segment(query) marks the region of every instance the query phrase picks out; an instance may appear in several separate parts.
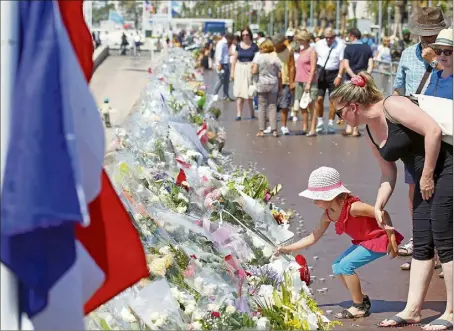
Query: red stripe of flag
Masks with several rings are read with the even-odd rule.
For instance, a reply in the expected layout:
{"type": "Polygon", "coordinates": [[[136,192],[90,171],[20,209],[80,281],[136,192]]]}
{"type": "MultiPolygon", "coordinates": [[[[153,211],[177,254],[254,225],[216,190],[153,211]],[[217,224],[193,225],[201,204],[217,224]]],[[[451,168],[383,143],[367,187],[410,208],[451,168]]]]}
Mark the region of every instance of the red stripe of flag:
{"type": "MultiPolygon", "coordinates": [[[[84,246],[88,252],[105,274],[106,279],[102,286],[85,305],[85,313],[89,313],[121,292],[149,274],[143,248],[138,234],[132,223],[128,214],[116,193],[104,169],[102,175],[101,192],[95,200],[90,203],[89,207],[91,222],[89,226],[85,228],[78,226],[76,230],[77,238],[84,246]]],[[[83,18],[83,0],[70,1],[58,0],[63,21],[66,27],[76,54],[88,83],[91,78],[93,70],[93,62],[92,58],[93,50],[92,38],[83,18]]]]}

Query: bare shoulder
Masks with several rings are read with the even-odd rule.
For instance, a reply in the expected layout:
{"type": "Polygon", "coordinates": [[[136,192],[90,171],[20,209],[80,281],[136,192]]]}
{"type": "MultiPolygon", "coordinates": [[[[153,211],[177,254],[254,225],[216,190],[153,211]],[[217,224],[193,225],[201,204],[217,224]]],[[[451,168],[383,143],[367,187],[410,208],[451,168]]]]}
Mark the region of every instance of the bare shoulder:
{"type": "Polygon", "coordinates": [[[350,215],[355,217],[364,216],[370,217],[374,217],[375,213],[375,211],[374,207],[366,203],[360,201],[356,201],[351,204],[350,209],[350,215]]]}

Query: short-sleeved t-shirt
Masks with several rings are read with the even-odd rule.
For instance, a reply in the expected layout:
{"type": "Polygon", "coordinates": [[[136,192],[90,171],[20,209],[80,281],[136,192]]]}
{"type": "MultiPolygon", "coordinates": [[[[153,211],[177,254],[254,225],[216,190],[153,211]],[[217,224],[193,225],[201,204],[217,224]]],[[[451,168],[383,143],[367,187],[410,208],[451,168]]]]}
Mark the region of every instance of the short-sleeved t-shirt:
{"type": "Polygon", "coordinates": [[[278,76],[281,70],[281,63],[279,59],[273,54],[269,53],[257,53],[257,54],[252,62],[258,65],[258,73],[257,90],[259,93],[263,93],[270,92],[276,90],[277,92],[278,76]]]}
{"type": "Polygon", "coordinates": [[[252,43],[250,47],[246,49],[241,48],[241,44],[238,44],[236,50],[238,53],[238,61],[241,62],[252,62],[254,58],[255,55],[259,50],[258,46],[254,43],[252,43]]]}
{"type": "Polygon", "coordinates": [[[453,99],[453,74],[445,78],[441,78],[442,70],[431,73],[430,81],[424,93],[426,95],[434,96],[442,98],[453,99]]]}
{"type": "Polygon", "coordinates": [[[354,43],[346,46],[344,54],[344,59],[349,59],[349,65],[353,72],[357,74],[362,71],[367,69],[369,59],[373,57],[372,50],[368,45],[360,43],[354,43]]]}

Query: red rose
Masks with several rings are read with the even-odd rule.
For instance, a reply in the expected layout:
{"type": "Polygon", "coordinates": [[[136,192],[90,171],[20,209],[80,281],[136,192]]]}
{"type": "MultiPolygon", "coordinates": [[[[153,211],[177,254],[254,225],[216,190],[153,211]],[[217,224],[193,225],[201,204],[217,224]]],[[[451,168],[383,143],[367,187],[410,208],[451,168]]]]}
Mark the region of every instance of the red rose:
{"type": "Polygon", "coordinates": [[[220,318],[220,313],[218,312],[212,312],[211,315],[212,318],[220,318]]]}

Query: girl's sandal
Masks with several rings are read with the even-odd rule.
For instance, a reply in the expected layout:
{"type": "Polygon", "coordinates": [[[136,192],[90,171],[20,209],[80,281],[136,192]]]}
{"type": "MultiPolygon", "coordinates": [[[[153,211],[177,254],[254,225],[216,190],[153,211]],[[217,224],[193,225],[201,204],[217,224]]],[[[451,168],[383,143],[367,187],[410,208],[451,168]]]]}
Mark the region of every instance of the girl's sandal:
{"type": "Polygon", "coordinates": [[[368,310],[372,309],[371,308],[371,303],[370,299],[366,294],[363,299],[363,303],[367,309],[368,310]]]}
{"type": "Polygon", "coordinates": [[[256,135],[258,137],[264,137],[264,135],[263,131],[259,131],[256,135]]]}
{"type": "Polygon", "coordinates": [[[341,312],[335,315],[335,318],[340,319],[354,319],[366,317],[370,316],[370,312],[367,308],[365,303],[364,302],[360,304],[354,304],[349,308],[353,307],[357,309],[362,312],[364,312],[362,314],[354,315],[347,309],[345,309],[341,312]]]}

